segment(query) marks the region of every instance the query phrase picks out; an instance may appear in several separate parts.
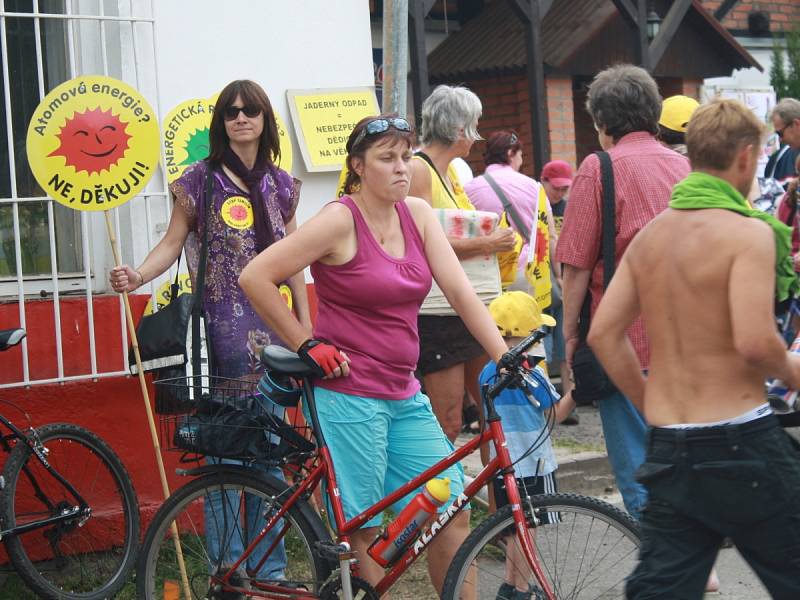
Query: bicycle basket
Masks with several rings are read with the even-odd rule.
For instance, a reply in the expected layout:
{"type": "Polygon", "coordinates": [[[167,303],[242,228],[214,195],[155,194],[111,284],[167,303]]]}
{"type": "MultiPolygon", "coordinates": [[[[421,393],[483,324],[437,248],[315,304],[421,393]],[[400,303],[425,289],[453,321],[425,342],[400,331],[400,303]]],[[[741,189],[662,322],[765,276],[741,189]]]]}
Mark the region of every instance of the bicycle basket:
{"type": "Polygon", "coordinates": [[[182,414],[192,410],[191,398],[191,392],[187,381],[185,365],[178,365],[157,370],[153,372],[155,397],[154,395],[155,412],[160,415],[182,414]],[[182,386],[177,382],[183,382],[182,386]]]}
{"type": "Polygon", "coordinates": [[[283,461],[293,456],[299,457],[313,450],[315,446],[310,440],[310,428],[305,424],[301,411],[294,409],[285,409],[256,392],[256,381],[251,379],[230,379],[218,377],[193,376],[156,381],[160,387],[168,389],[172,386],[186,390],[190,397],[187,403],[188,409],[182,414],[160,416],[162,446],[167,449],[189,454],[245,460],[283,461]]]}

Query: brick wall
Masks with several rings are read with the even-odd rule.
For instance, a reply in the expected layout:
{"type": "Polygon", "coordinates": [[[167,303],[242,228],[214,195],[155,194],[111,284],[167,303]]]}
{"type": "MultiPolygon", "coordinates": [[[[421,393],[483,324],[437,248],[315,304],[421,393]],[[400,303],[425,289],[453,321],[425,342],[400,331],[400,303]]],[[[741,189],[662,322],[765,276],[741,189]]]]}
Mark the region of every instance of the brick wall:
{"type": "MultiPolygon", "coordinates": [[[[600,148],[592,121],[585,108],[586,90],[592,79],[550,76],[546,80],[546,87],[549,117],[549,137],[551,149],[551,158],[565,160],[576,168],[587,155],[600,148]]],[[[530,124],[527,83],[524,75],[506,75],[464,82],[464,84],[479,96],[483,105],[483,115],[479,124],[479,132],[485,139],[494,131],[502,129],[513,129],[519,134],[523,144],[523,159],[522,172],[537,179],[540,174],[533,172],[533,149],[530,124]]],[[[664,98],[678,93],[698,99],[702,81],[676,78],[660,78],[657,83],[664,98]]],[[[485,142],[477,142],[467,160],[476,176],[484,171],[483,157],[485,142]]]]}
{"type": "Polygon", "coordinates": [[[551,158],[568,161],[575,169],[576,163],[575,109],[573,100],[572,77],[549,77],[547,81],[547,95],[550,129],[551,158]]]}
{"type": "Polygon", "coordinates": [[[700,100],[700,90],[703,84],[702,80],[685,79],[682,83],[682,89],[681,94],[691,97],[695,99],[700,100]]]}
{"type": "MultiPolygon", "coordinates": [[[[729,12],[722,22],[726,28],[737,31],[744,31],[748,30],[747,19],[748,13],[755,9],[770,12],[771,31],[775,33],[782,32],[800,27],[800,0],[777,0],[765,1],[761,0],[756,2],[746,1],[739,1],[729,12]]],[[[712,13],[721,5],[722,0],[702,0],[703,6],[712,13]]]]}
{"type": "MultiPolygon", "coordinates": [[[[533,149],[527,83],[525,75],[504,75],[488,78],[468,81],[464,84],[479,96],[483,105],[483,115],[479,124],[479,130],[482,136],[486,137],[494,131],[502,129],[512,129],[518,132],[523,145],[523,163],[521,171],[538,179],[539,174],[533,172],[533,149]]],[[[547,96],[550,126],[551,157],[568,161],[574,166],[576,160],[571,78],[547,78],[547,96]]],[[[482,173],[484,169],[482,156],[486,145],[482,141],[474,145],[471,153],[467,160],[476,174],[482,173]]]]}
{"type": "Polygon", "coordinates": [[[594,124],[591,117],[585,107],[587,97],[586,92],[591,82],[591,78],[585,77],[576,77],[573,83],[574,115],[576,138],[576,156],[578,165],[582,162],[585,157],[593,152],[601,149],[599,143],[597,133],[594,128],[594,124]]]}

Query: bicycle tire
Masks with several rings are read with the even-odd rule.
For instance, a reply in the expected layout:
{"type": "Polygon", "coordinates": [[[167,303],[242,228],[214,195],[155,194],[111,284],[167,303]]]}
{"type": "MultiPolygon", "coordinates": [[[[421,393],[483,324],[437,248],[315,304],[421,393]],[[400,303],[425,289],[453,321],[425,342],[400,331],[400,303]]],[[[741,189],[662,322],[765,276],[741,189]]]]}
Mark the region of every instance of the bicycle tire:
{"type": "MultiPolygon", "coordinates": [[[[587,600],[594,598],[624,598],[624,582],[638,559],[640,536],[638,524],[626,513],[599,499],[571,494],[545,494],[522,500],[529,526],[534,527],[534,547],[547,583],[557,599],[587,600]],[[532,526],[531,510],[541,518],[546,515],[538,526],[532,526]]],[[[515,584],[527,583],[532,600],[545,599],[544,594],[522,555],[516,537],[507,537],[515,531],[511,506],[505,506],[484,521],[469,535],[456,554],[446,574],[442,596],[445,600],[461,598],[464,587],[473,586],[472,580],[477,577],[478,585],[474,595],[477,599],[487,598],[502,600],[513,595],[507,586],[503,594],[508,560],[509,573],[518,578],[515,584]],[[478,571],[468,578],[473,565],[478,571]]]]}
{"type": "MultiPolygon", "coordinates": [[[[137,567],[137,598],[151,600],[177,596],[179,588],[183,597],[180,572],[171,531],[172,521],[178,521],[182,551],[192,598],[206,598],[209,594],[211,572],[225,572],[230,564],[218,557],[212,559],[208,542],[204,512],[206,500],[214,493],[219,494],[222,487],[229,493],[222,499],[233,498],[226,504],[232,508],[239,503],[237,517],[241,512],[242,493],[246,493],[266,503],[258,506],[260,515],[282,507],[290,488],[284,483],[268,475],[223,469],[194,479],[174,492],[159,509],[147,531],[137,567]]],[[[287,529],[282,539],[289,557],[281,575],[260,576],[244,571],[239,573],[240,584],[253,588],[258,582],[275,581],[283,577],[288,587],[305,588],[317,592],[330,575],[333,565],[319,554],[316,548],[316,542],[330,542],[330,536],[316,512],[303,499],[299,499],[287,512],[281,523],[277,524],[273,530],[287,529]]],[[[219,539],[235,539],[246,548],[245,529],[241,524],[231,525],[231,535],[225,535],[229,525],[225,521],[222,532],[216,531],[219,539]]],[[[218,590],[213,597],[225,597],[225,590],[218,590]]],[[[265,524],[265,520],[258,524],[258,530],[265,524]]],[[[213,519],[216,525],[224,519],[213,519]]],[[[237,560],[237,555],[228,560],[237,560]]]]}
{"type": "MultiPolygon", "coordinates": [[[[93,511],[87,520],[64,521],[24,533],[7,535],[3,540],[11,562],[24,582],[41,597],[68,600],[100,600],[111,597],[124,586],[136,561],[140,530],[138,502],[130,477],[119,458],[107,444],[95,434],[76,425],[59,423],[47,425],[37,429],[39,439],[48,450],[47,459],[57,472],[74,486],[93,511]]],[[[0,498],[0,519],[5,530],[57,514],[60,509],[74,505],[74,500],[66,488],[45,469],[26,444],[18,442],[10,454],[3,471],[4,485],[0,498]],[[51,505],[35,495],[31,480],[22,467],[28,469],[51,505]]]]}

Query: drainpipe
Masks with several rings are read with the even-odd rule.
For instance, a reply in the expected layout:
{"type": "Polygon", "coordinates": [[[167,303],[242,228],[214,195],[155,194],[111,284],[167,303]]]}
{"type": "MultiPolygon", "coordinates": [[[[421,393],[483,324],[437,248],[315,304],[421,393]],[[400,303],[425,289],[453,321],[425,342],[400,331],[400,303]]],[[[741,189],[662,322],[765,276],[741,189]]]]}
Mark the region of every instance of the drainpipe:
{"type": "Polygon", "coordinates": [[[383,112],[395,112],[404,118],[407,112],[406,108],[407,102],[408,44],[408,0],[383,0],[383,70],[384,74],[383,89],[383,112]]]}

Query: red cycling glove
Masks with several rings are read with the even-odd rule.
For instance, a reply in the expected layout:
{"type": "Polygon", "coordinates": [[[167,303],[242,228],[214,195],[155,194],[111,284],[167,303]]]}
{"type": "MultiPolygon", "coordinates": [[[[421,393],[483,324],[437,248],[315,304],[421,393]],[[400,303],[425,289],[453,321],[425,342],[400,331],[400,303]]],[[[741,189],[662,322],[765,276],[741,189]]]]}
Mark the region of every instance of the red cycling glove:
{"type": "Polygon", "coordinates": [[[338,349],[329,343],[313,339],[309,339],[302,344],[298,349],[297,354],[314,372],[318,376],[330,376],[334,370],[347,361],[338,349]]]}

